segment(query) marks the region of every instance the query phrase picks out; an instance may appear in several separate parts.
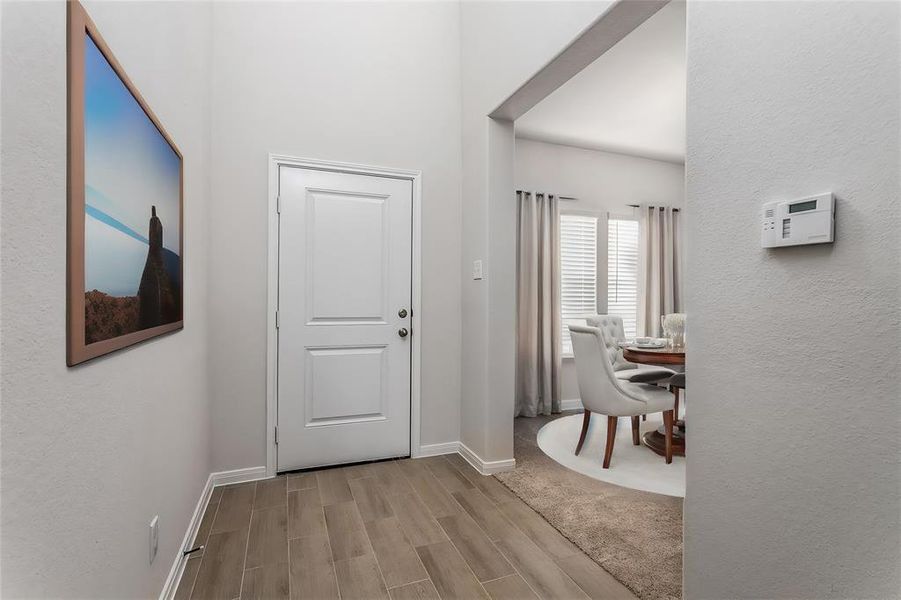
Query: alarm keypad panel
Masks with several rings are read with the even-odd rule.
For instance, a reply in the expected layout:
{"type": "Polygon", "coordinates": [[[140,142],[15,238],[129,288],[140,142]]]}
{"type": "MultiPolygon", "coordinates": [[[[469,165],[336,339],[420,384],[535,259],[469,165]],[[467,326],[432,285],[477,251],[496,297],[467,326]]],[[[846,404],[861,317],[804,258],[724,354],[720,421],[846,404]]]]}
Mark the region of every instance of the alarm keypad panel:
{"type": "Polygon", "coordinates": [[[765,204],[762,211],[762,229],[761,244],[763,248],[826,243],[834,242],[834,195],[829,193],[792,201],[778,201],[765,204]]]}

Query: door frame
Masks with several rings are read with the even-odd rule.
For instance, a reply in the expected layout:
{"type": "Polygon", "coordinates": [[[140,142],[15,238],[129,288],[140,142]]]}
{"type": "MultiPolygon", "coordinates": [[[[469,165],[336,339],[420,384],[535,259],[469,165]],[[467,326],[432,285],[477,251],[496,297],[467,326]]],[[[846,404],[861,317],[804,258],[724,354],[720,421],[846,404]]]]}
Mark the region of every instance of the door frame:
{"type": "Polygon", "coordinates": [[[284,166],[350,174],[385,177],[411,181],[412,185],[412,258],[411,287],[412,297],[411,316],[412,346],[411,350],[410,423],[410,450],[412,458],[420,456],[421,354],[421,171],[313,159],[270,153],[268,158],[269,170],[268,217],[268,281],[267,304],[267,399],[266,468],[267,476],[275,476],[277,467],[277,446],[275,442],[275,429],[277,425],[278,393],[277,365],[278,361],[278,343],[276,323],[276,313],[278,306],[279,215],[278,210],[279,180],[279,167],[284,166]]]}

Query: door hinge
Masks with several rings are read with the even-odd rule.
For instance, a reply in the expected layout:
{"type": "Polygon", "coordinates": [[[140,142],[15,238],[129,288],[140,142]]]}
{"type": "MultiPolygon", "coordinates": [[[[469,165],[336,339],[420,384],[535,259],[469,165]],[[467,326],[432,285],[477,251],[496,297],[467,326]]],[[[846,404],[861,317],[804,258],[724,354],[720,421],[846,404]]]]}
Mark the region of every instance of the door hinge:
{"type": "Polygon", "coordinates": [[[278,310],[277,310],[275,314],[275,324],[277,330],[280,326],[280,314],[278,310]]]}
{"type": "Polygon", "coordinates": [[[274,429],[275,444],[278,445],[279,442],[278,437],[278,428],[277,425],[274,429]]]}
{"type": "Polygon", "coordinates": [[[280,214],[281,210],[281,199],[280,195],[278,196],[277,197],[277,203],[276,201],[277,207],[277,214],[280,214]]]}

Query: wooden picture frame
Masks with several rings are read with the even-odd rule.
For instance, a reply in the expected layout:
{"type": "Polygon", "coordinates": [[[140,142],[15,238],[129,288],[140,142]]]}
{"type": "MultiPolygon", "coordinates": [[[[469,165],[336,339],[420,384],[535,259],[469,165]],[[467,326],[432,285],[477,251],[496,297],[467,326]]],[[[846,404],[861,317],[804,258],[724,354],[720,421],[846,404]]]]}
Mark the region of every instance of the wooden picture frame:
{"type": "Polygon", "coordinates": [[[183,328],[184,288],[184,172],[182,155],[113,54],[83,7],[75,0],[67,2],[68,147],[67,364],[71,366],[183,328]],[[106,293],[89,286],[85,277],[102,274],[96,279],[134,282],[133,269],[138,260],[142,242],[148,248],[136,295],[106,293]],[[142,230],[138,218],[122,220],[109,212],[144,214],[146,199],[160,198],[165,216],[157,218],[157,202],[153,202],[142,230]],[[91,185],[94,177],[109,180],[111,188],[127,193],[104,195],[91,185]],[[146,155],[152,157],[146,169],[135,170],[136,158],[146,155]],[[114,120],[127,111],[128,127],[120,127],[114,120]],[[124,131],[141,131],[143,135],[123,140],[124,131]],[[110,90],[109,111],[101,95],[104,90],[110,90]],[[98,202],[115,210],[105,211],[92,205],[98,202]],[[143,123],[131,99],[150,123],[143,123]],[[95,148],[102,147],[111,160],[98,160],[105,155],[95,148]],[[85,146],[89,129],[92,137],[90,150],[85,146]],[[128,94],[114,85],[116,77],[128,94]],[[174,218],[177,212],[177,232],[172,232],[174,218]],[[100,80],[99,71],[103,77],[103,86],[91,83],[100,80]],[[166,190],[165,194],[153,195],[155,189],[166,190]],[[101,235],[88,234],[86,225],[101,235]],[[116,170],[121,162],[123,175],[116,170]],[[114,241],[104,248],[104,240],[114,241]],[[86,85],[91,96],[86,99],[86,85]]]}

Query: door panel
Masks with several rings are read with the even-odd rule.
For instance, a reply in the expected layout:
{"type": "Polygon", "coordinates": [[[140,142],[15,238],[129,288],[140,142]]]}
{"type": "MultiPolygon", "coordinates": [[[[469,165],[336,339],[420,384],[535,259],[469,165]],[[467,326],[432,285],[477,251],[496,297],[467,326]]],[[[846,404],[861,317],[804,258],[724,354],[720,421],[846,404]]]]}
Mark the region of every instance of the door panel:
{"type": "Polygon", "coordinates": [[[362,420],[385,420],[387,411],[387,347],[354,347],[307,349],[305,398],[306,402],[306,426],[330,425],[342,422],[358,422],[362,420]],[[352,378],[346,375],[352,373],[352,378]]]}
{"type": "Polygon", "coordinates": [[[410,338],[397,335],[400,328],[410,329],[412,222],[412,183],[407,180],[281,166],[279,172],[280,213],[279,218],[278,441],[278,470],[285,470],[408,455],[410,451],[410,338]],[[397,312],[402,308],[408,311],[403,319],[397,312]]]}
{"type": "Polygon", "coordinates": [[[389,233],[386,196],[342,193],[324,190],[307,190],[307,267],[309,323],[333,323],[337,321],[366,321],[385,322],[388,287],[389,233]]]}

